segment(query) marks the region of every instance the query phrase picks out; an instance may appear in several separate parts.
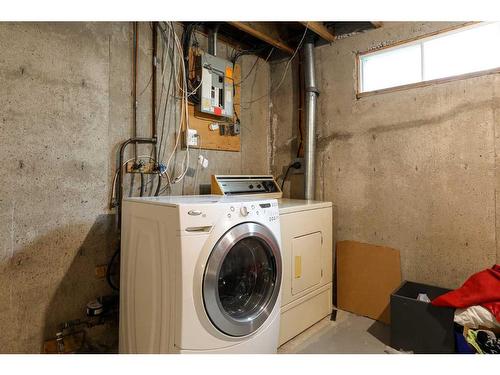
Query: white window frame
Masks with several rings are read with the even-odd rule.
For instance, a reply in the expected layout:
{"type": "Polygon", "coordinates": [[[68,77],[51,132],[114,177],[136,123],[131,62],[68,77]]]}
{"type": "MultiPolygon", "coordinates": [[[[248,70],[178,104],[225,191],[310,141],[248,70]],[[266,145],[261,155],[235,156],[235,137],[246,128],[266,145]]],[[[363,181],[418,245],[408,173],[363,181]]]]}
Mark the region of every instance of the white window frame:
{"type": "Polygon", "coordinates": [[[468,22],[463,24],[458,25],[418,37],[413,38],[371,50],[357,53],[356,56],[356,95],[357,99],[367,96],[378,94],[409,89],[417,87],[421,87],[458,80],[487,75],[500,73],[500,67],[457,75],[429,80],[424,80],[425,72],[424,73],[425,66],[423,62],[424,56],[423,42],[449,35],[486,24],[483,22],[468,22]],[[369,91],[362,91],[363,73],[361,58],[367,55],[375,55],[396,49],[410,46],[418,43],[421,47],[421,70],[422,80],[418,82],[369,91]]]}

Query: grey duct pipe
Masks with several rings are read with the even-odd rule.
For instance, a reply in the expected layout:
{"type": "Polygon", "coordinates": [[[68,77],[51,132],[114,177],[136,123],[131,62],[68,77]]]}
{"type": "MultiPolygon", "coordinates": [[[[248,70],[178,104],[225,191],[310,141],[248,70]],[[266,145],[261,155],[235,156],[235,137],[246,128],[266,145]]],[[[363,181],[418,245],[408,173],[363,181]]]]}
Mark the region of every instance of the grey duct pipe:
{"type": "Polygon", "coordinates": [[[313,37],[309,35],[306,40],[303,47],[304,79],[305,86],[305,120],[306,136],[304,152],[304,158],[305,170],[304,174],[305,194],[305,199],[313,200],[315,195],[315,162],[316,140],[316,108],[317,98],[319,95],[319,91],[316,86],[314,49],[314,42],[313,37]]]}

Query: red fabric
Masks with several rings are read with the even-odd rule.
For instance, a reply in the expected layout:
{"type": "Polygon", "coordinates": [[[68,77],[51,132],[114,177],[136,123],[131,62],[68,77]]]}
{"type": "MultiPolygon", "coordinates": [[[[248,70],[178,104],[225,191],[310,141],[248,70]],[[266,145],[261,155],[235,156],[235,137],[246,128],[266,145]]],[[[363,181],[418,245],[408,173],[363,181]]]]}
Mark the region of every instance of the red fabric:
{"type": "Polygon", "coordinates": [[[500,265],[496,264],[490,269],[484,270],[473,275],[459,288],[442,295],[433,300],[432,304],[437,306],[461,308],[465,308],[476,305],[481,305],[491,311],[498,321],[500,321],[500,265]]]}

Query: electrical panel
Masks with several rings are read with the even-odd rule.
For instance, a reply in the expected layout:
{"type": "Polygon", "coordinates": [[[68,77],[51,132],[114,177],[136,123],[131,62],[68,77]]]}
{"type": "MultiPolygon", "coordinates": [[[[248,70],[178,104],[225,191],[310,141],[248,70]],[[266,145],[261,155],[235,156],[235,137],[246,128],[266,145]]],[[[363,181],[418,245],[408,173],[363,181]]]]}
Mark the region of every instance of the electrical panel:
{"type": "Polygon", "coordinates": [[[197,58],[197,72],[201,77],[201,85],[199,89],[200,101],[197,108],[200,112],[222,117],[233,118],[233,64],[229,61],[203,52],[197,58]]]}

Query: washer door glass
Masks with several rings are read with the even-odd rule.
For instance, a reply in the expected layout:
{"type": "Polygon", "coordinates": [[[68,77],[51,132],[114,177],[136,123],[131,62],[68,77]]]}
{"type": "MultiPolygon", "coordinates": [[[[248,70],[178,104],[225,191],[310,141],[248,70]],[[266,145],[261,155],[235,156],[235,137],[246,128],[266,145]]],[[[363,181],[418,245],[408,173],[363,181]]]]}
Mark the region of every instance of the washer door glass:
{"type": "Polygon", "coordinates": [[[278,244],[271,232],[265,227],[256,223],[244,223],[230,229],[219,241],[213,250],[208,261],[203,282],[203,296],[207,313],[211,321],[220,331],[232,336],[242,336],[250,334],[258,329],[266,320],[274,308],[279,292],[281,277],[281,257],[278,244]]]}

